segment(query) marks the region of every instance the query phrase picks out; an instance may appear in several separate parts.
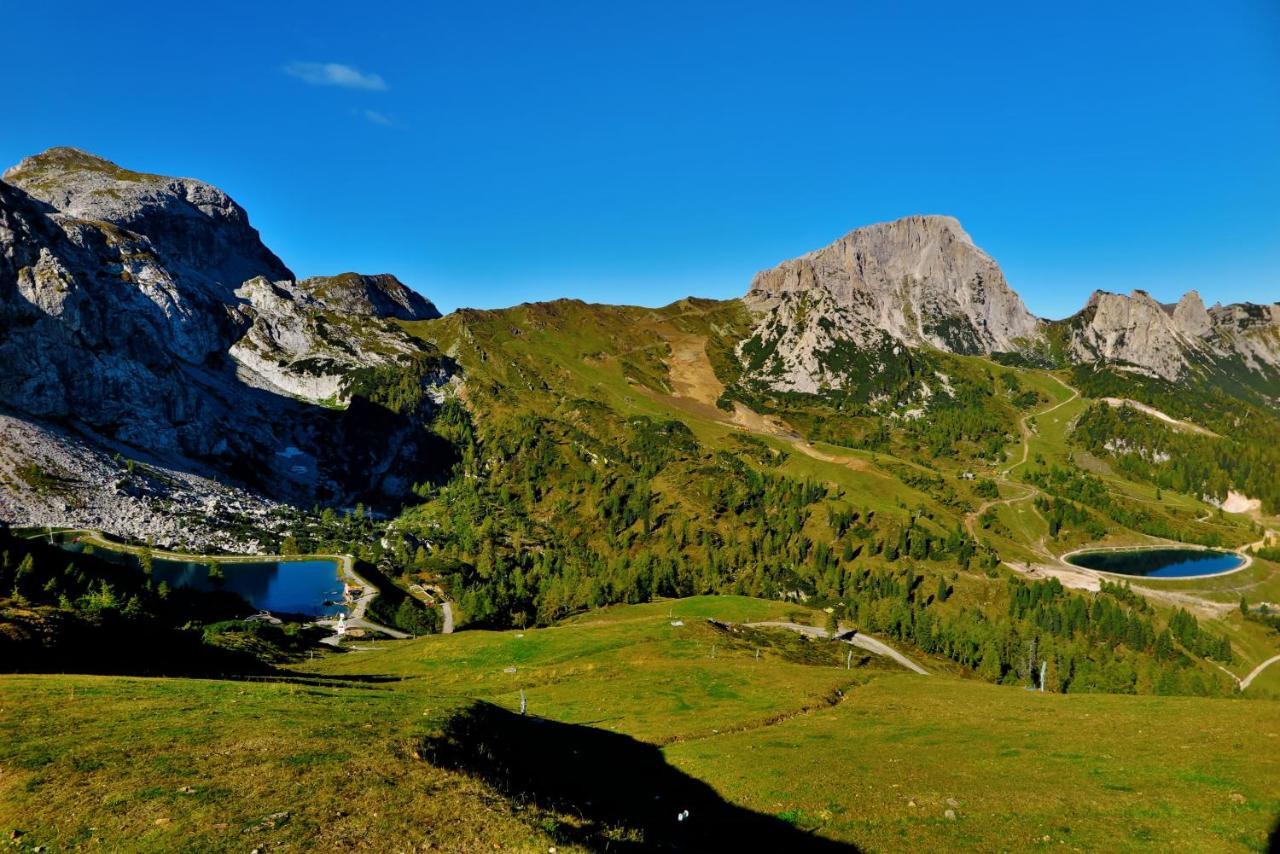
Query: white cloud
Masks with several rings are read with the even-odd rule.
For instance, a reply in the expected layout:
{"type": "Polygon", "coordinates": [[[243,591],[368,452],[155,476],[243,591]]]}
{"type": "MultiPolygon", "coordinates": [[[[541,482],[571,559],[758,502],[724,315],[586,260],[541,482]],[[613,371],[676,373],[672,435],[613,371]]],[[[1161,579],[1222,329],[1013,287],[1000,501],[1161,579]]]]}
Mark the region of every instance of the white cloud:
{"type": "Polygon", "coordinates": [[[397,123],[389,116],[376,110],[366,109],[360,112],[369,122],[382,126],[393,127],[397,123]]]}
{"type": "Polygon", "coordinates": [[[284,67],[285,73],[312,85],[326,86],[373,91],[383,91],[389,88],[381,76],[375,73],[366,73],[350,66],[337,63],[294,62],[284,67]]]}

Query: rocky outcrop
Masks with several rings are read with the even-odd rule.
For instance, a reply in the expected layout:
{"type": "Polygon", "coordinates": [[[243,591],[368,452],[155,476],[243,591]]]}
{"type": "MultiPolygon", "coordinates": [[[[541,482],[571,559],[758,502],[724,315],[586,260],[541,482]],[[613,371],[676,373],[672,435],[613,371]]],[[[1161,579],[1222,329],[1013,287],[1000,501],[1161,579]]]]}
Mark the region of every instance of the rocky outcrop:
{"type": "Polygon", "coordinates": [[[299,282],[272,282],[262,277],[251,279],[234,292],[243,302],[238,311],[251,322],[247,331],[229,350],[238,365],[240,378],[252,385],[311,401],[338,404],[346,402],[345,383],[353,370],[392,363],[420,352],[420,344],[394,324],[384,322],[387,318],[426,319],[439,315],[430,302],[418,296],[390,276],[345,275],[342,284],[317,287],[317,278],[299,282]]]}
{"type": "MultiPolygon", "coordinates": [[[[1073,325],[1067,343],[1069,356],[1075,361],[1091,362],[1102,361],[1140,368],[1145,372],[1168,378],[1178,377],[1188,368],[1188,352],[1204,347],[1201,336],[1192,331],[1200,325],[1183,328],[1175,318],[1173,307],[1160,304],[1143,291],[1136,290],[1127,296],[1098,291],[1092,295],[1079,317],[1080,322],[1073,325]]],[[[1185,317],[1193,313],[1185,309],[1180,315],[1185,317]]]]}
{"type": "Polygon", "coordinates": [[[56,212],[56,218],[109,223],[116,228],[147,238],[165,269],[191,278],[187,290],[204,285],[224,300],[238,284],[257,274],[274,279],[293,279],[292,273],[261,241],[244,210],[220,189],[198,180],[146,174],[126,170],[102,158],[73,148],[59,147],[25,159],[2,174],[0,178],[56,212]]]}
{"type": "Polygon", "coordinates": [[[1038,337],[1041,325],[1012,290],[994,260],[976,246],[954,218],[938,216],[916,216],[857,229],[831,245],[757,274],[744,301],[758,316],[757,328],[739,351],[755,379],[777,390],[808,391],[845,386],[849,378],[844,375],[847,362],[830,356],[850,348],[863,351],[922,346],[969,354],[1019,350],[1038,337]],[[764,362],[752,356],[767,352],[764,362]]]}
{"type": "Polygon", "coordinates": [[[856,229],[831,245],[757,274],[744,300],[756,315],[756,325],[738,349],[745,384],[769,390],[814,393],[857,388],[873,392],[878,383],[868,378],[890,373],[908,350],[930,348],[964,354],[1027,351],[1049,352],[1067,362],[1106,364],[1167,380],[1228,375],[1271,389],[1280,385],[1280,305],[1243,304],[1206,308],[1197,292],[1189,292],[1175,304],[1161,304],[1141,290],[1125,295],[1096,291],[1079,313],[1062,321],[1046,322],[1035,318],[1008,284],[995,261],[975,245],[954,218],[937,216],[916,216],[856,229]]]}
{"type": "Polygon", "coordinates": [[[76,149],[51,149],[8,170],[0,184],[0,402],[17,414],[71,426],[92,444],[135,449],[140,459],[182,471],[229,478],[279,498],[310,502],[374,496],[401,489],[430,462],[431,440],[408,413],[389,412],[366,404],[347,409],[346,379],[371,367],[433,359],[439,370],[416,372],[437,382],[448,381],[447,361],[400,328],[399,321],[437,317],[434,307],[390,276],[345,276],[296,282],[291,272],[261,241],[243,209],[220,190],[202,182],[132,172],[76,149]]]}
{"type": "Polygon", "coordinates": [[[1167,380],[1179,380],[1191,374],[1219,370],[1252,372],[1263,378],[1280,376],[1280,305],[1265,306],[1249,304],[1219,305],[1206,309],[1198,293],[1192,290],[1173,305],[1159,303],[1143,291],[1136,290],[1127,296],[1098,291],[1093,294],[1082,312],[1060,323],[1066,356],[1072,361],[1110,364],[1167,380]]]}
{"type": "Polygon", "coordinates": [[[1174,326],[1191,340],[1197,340],[1207,337],[1213,330],[1213,320],[1206,308],[1198,292],[1193,290],[1183,295],[1174,307],[1171,315],[1174,326]]]}
{"type": "Polygon", "coordinates": [[[441,316],[435,305],[403,284],[394,276],[389,274],[363,275],[355,273],[345,273],[334,277],[313,277],[299,282],[299,290],[309,295],[318,306],[340,314],[387,318],[409,321],[435,319],[441,316]]]}
{"type": "Polygon", "coordinates": [[[1280,303],[1266,305],[1243,303],[1224,306],[1216,305],[1209,310],[1212,323],[1212,340],[1220,352],[1239,358],[1248,371],[1273,378],[1280,377],[1280,303]]]}
{"type": "Polygon", "coordinates": [[[73,148],[55,148],[24,160],[3,174],[3,181],[18,191],[63,232],[71,243],[87,252],[96,269],[71,264],[70,272],[112,281],[120,292],[129,291],[131,313],[143,311],[174,354],[196,363],[225,348],[226,337],[235,334],[225,307],[235,303],[234,292],[245,280],[261,275],[273,280],[292,279],[294,274],[263,244],[243,209],[220,190],[202,182],[133,172],[73,148]]]}

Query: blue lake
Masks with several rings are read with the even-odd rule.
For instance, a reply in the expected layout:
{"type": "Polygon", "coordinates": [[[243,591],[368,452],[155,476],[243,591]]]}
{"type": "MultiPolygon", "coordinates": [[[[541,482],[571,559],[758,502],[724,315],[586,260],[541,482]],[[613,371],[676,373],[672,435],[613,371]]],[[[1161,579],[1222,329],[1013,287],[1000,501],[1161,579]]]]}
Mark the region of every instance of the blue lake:
{"type": "Polygon", "coordinates": [[[1244,558],[1237,553],[1183,548],[1158,548],[1120,551],[1101,551],[1083,552],[1068,558],[1067,562],[1077,566],[1105,572],[1141,577],[1170,578],[1181,578],[1216,575],[1236,569],[1244,563],[1244,558]]]}
{"type": "MultiPolygon", "coordinates": [[[[152,577],[155,583],[165,582],[172,588],[181,587],[207,591],[222,590],[237,593],[255,607],[278,614],[296,614],[314,617],[334,615],[349,609],[342,601],[343,585],[336,560],[320,560],[218,562],[224,578],[220,581],[210,580],[208,563],[156,558],[152,560],[152,577]]],[[[96,557],[142,570],[139,560],[135,555],[98,546],[92,549],[96,557]]],[[[77,553],[85,550],[85,545],[70,539],[62,539],[61,548],[77,553]]]]}

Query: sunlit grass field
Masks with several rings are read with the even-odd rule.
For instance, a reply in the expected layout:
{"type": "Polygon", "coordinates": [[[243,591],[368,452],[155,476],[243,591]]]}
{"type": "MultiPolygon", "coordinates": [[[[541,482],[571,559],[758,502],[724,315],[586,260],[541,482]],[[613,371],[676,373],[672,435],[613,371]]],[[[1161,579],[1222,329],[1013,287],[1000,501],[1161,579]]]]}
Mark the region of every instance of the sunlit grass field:
{"type": "Polygon", "coordinates": [[[261,846],[458,850],[575,850],[583,842],[569,831],[582,818],[515,802],[463,771],[437,769],[414,748],[459,711],[480,700],[517,712],[522,688],[529,715],[576,725],[573,731],[614,733],[660,750],[671,767],[707,784],[726,801],[819,835],[872,850],[1045,847],[1080,849],[1260,850],[1280,810],[1280,701],[1039,694],[960,678],[920,656],[931,676],[917,676],[872,656],[845,657],[846,647],[780,632],[743,641],[710,623],[823,618],[799,605],[732,597],[700,597],[596,611],[547,629],[460,634],[384,643],[318,660],[296,670],[295,681],[271,682],[60,676],[0,676],[0,833],[20,832],[24,844],[68,848],[98,841],[109,850],[249,850],[261,846]]]}
{"type": "Polygon", "coordinates": [[[966,848],[981,850],[1134,850],[1263,850],[1265,832],[1280,814],[1280,753],[1280,705],[1252,701],[1106,696],[1053,696],[973,682],[933,680],[896,675],[868,682],[842,704],[765,729],[672,746],[667,755],[679,768],[718,782],[724,795],[758,810],[790,811],[803,823],[873,850],[928,850],[966,848]],[[768,774],[761,769],[791,769],[790,773],[768,774]]]}

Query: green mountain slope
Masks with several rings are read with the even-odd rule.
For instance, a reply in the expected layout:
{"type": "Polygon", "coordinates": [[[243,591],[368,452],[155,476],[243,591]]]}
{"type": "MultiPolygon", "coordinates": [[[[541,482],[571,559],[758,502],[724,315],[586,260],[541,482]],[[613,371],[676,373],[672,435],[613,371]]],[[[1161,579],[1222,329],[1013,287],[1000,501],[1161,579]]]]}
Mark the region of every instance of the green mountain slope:
{"type": "Polygon", "coordinates": [[[917,676],[834,641],[809,641],[782,631],[735,632],[705,618],[741,623],[766,619],[822,620],[821,611],[732,596],[608,608],[548,629],[482,631],[389,643],[295,667],[289,681],[257,682],[68,676],[0,677],[0,828],[22,847],[234,850],[324,846],[453,850],[633,850],[734,841],[749,827],[757,844],[816,851],[827,839],[868,849],[1045,846],[1119,850],[1156,845],[1219,850],[1260,850],[1280,805],[1270,781],[1280,772],[1272,745],[1280,727],[1280,705],[1272,701],[1058,696],[952,676],[946,661],[911,650],[932,674],[917,676]]]}
{"type": "Polygon", "coordinates": [[[737,343],[750,325],[743,305],[690,300],[656,310],[562,301],[488,312],[469,311],[404,327],[457,361],[464,381],[456,391],[471,424],[454,478],[419,490],[424,500],[397,519],[393,528],[406,545],[389,559],[405,581],[436,580],[456,596],[463,619],[477,625],[530,626],[603,604],[717,592],[801,600],[827,605],[863,626],[936,650],[998,682],[1037,681],[1023,660],[1032,638],[1058,674],[1058,690],[1230,693],[1234,675],[1277,644],[1230,606],[1243,594],[1258,600],[1277,585],[1272,563],[1261,560],[1234,576],[1197,583],[1134,580],[1135,597],[1099,595],[1097,576],[1061,563],[1060,555],[1089,543],[1113,545],[1171,540],[1234,547],[1258,540],[1257,520],[1221,513],[1132,465],[1107,462],[1106,440],[1077,426],[1096,406],[1064,375],[935,351],[915,351],[896,387],[899,403],[853,392],[761,394],[739,384],[737,343]],[[1055,615],[1083,607],[1093,623],[1072,628],[1055,615]],[[1098,629],[1114,599],[1127,628],[1098,629]],[[1189,616],[1195,629],[1169,646],[1189,616]],[[1034,605],[1021,611],[1010,604],[1026,595],[1034,605]]]}

